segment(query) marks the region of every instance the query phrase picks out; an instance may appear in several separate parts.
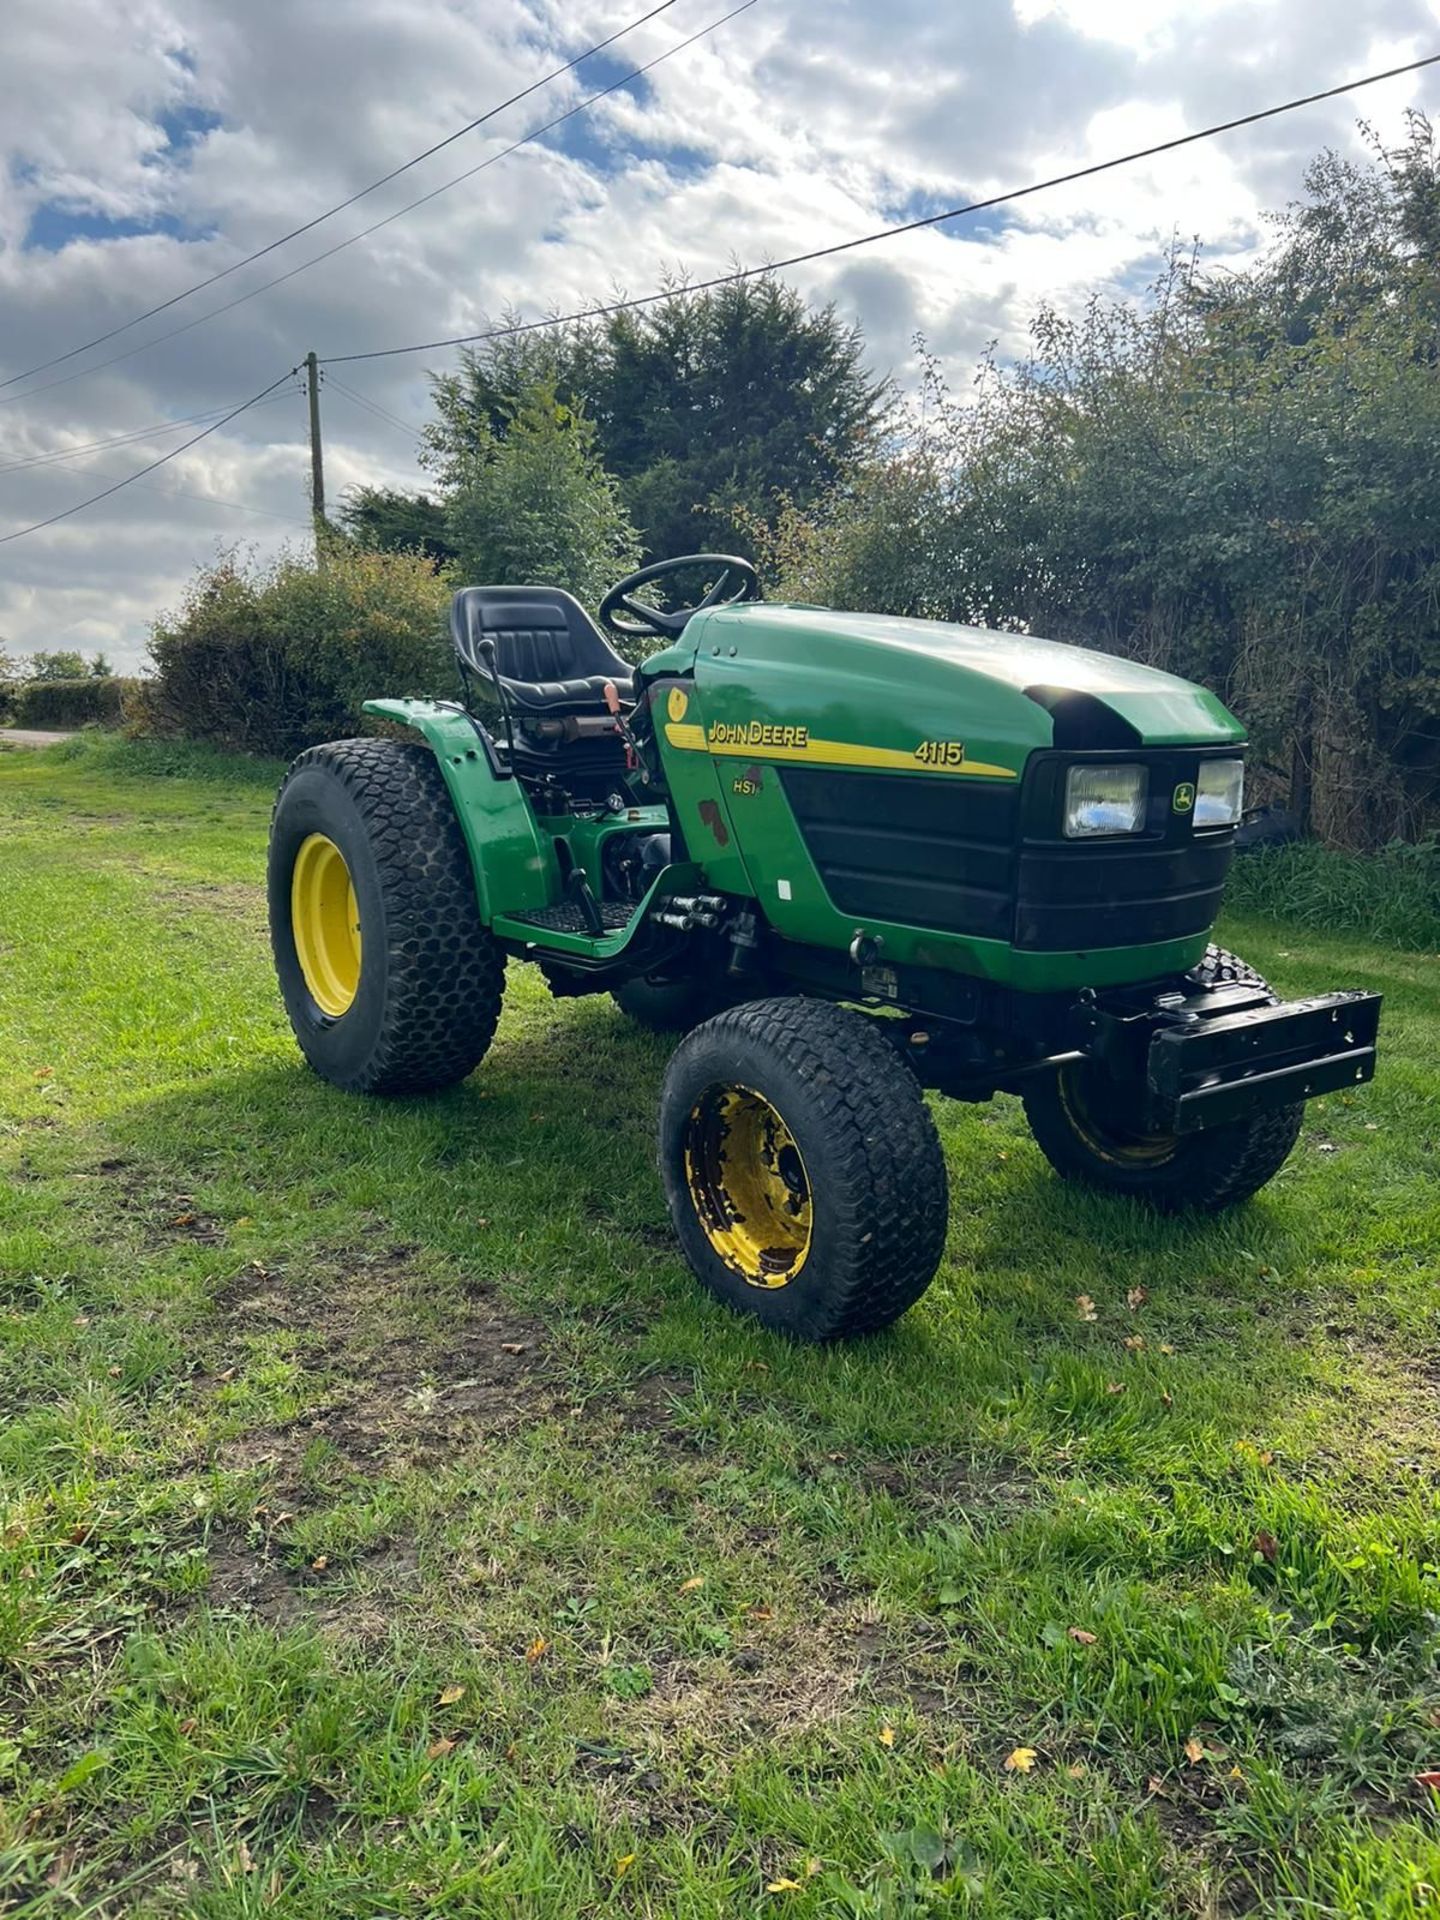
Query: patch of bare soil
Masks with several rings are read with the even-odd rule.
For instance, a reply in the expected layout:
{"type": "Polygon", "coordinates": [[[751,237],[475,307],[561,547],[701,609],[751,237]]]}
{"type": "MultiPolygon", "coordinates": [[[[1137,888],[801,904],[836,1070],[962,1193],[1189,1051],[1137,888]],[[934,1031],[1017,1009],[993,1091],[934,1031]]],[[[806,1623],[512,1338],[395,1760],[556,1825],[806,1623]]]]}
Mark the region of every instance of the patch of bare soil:
{"type": "MultiPolygon", "coordinates": [[[[539,1323],[476,1288],[454,1297],[452,1321],[442,1332],[414,1328],[414,1248],[396,1246],[344,1255],[325,1254],[296,1275],[251,1264],[219,1292],[218,1351],[243,1357],[247,1334],[288,1334],[297,1358],[314,1378],[314,1399],[301,1415],[285,1426],[252,1430],[221,1443],[217,1462],[225,1468],[268,1467],[283,1488],[297,1480],[308,1457],[322,1474],[326,1463],[362,1470],[383,1463],[387,1471],[442,1463],[476,1437],[551,1414],[567,1398],[539,1323]]],[[[224,1366],[209,1381],[232,1372],[224,1366]]]]}
{"type": "Polygon", "coordinates": [[[253,1543],[237,1529],[213,1534],[208,1547],[209,1580],[204,1597],[213,1608],[248,1611],[278,1629],[293,1625],[306,1611],[303,1599],[283,1566],[266,1545],[253,1543]]]}

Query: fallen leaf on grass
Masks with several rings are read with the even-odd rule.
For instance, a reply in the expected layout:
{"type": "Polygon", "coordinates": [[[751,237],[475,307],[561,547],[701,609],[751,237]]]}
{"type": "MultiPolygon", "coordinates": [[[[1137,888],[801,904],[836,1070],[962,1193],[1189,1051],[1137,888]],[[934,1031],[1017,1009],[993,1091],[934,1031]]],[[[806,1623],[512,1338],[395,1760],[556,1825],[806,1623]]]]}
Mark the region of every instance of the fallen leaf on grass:
{"type": "Polygon", "coordinates": [[[1067,1777],[1073,1780],[1078,1780],[1084,1777],[1086,1773],[1086,1769],[1083,1763],[1075,1762],[1066,1768],[1067,1777]]]}
{"type": "Polygon", "coordinates": [[[537,1635],[533,1641],[526,1647],[525,1656],[527,1664],[534,1666],[549,1651],[550,1643],[543,1635],[537,1635]]]}
{"type": "Polygon", "coordinates": [[[318,1572],[324,1571],[328,1566],[328,1556],[322,1554],[315,1557],[311,1563],[311,1569],[318,1572]]]}
{"type": "Polygon", "coordinates": [[[1126,1299],[1128,1308],[1134,1312],[1145,1304],[1148,1299],[1148,1292],[1142,1285],[1136,1285],[1127,1291],[1126,1299]]]}
{"type": "Polygon", "coordinates": [[[768,1621],[773,1617],[771,1607],[764,1605],[753,1605],[748,1610],[748,1618],[757,1621],[768,1621]]]}
{"type": "Polygon", "coordinates": [[[1144,1336],[1139,1334],[1125,1337],[1122,1343],[1125,1349],[1132,1352],[1142,1351],[1146,1344],[1144,1336]]]}
{"type": "Polygon", "coordinates": [[[456,1703],[465,1696],[466,1688],[463,1684],[451,1683],[441,1690],[438,1696],[438,1704],[443,1706],[456,1703]]]}
{"type": "Polygon", "coordinates": [[[50,1079],[53,1075],[54,1069],[47,1066],[34,1070],[33,1079],[38,1082],[50,1079]]]}
{"type": "Polygon", "coordinates": [[[192,1716],[181,1721],[177,1727],[177,1732],[182,1736],[187,1736],[195,1730],[198,1723],[196,1718],[192,1716]]]}
{"type": "Polygon", "coordinates": [[[894,1727],[886,1723],[880,1729],[878,1735],[879,1743],[888,1748],[893,1748],[896,1737],[894,1727]]]}
{"type": "Polygon", "coordinates": [[[1161,1777],[1153,1774],[1148,1778],[1146,1790],[1148,1795],[1152,1797],[1170,1797],[1169,1789],[1161,1777]]]}
{"type": "Polygon", "coordinates": [[[1252,1549],[1270,1565],[1277,1564],[1279,1547],[1275,1536],[1265,1529],[1259,1529],[1252,1540],[1252,1549]]]}
{"type": "Polygon", "coordinates": [[[246,1842],[242,1839],[238,1846],[238,1859],[241,1871],[247,1874],[257,1871],[257,1866],[246,1842]]]}
{"type": "Polygon", "coordinates": [[[1123,1394],[1126,1390],[1124,1383],[1114,1382],[1108,1382],[1105,1389],[1107,1395],[1118,1395],[1123,1394]]]}
{"type": "Polygon", "coordinates": [[[426,1754],[428,1759],[434,1759],[442,1757],[453,1751],[456,1744],[454,1739],[442,1736],[434,1741],[427,1747],[426,1754]]]}
{"type": "Polygon", "coordinates": [[[1163,1391],[1161,1395],[1161,1400],[1162,1406],[1168,1410],[1173,1407],[1173,1395],[1167,1391],[1163,1391]]]}
{"type": "Polygon", "coordinates": [[[1416,1773],[1412,1777],[1416,1785],[1433,1791],[1440,1790],[1440,1770],[1429,1770],[1416,1773]]]}
{"type": "Polygon", "coordinates": [[[1196,1736],[1192,1736],[1185,1742],[1184,1751],[1187,1760],[1193,1765],[1199,1765],[1206,1756],[1206,1750],[1202,1742],[1196,1736]]]}
{"type": "Polygon", "coordinates": [[[1031,1747],[1019,1746],[1008,1755],[1003,1763],[1005,1771],[1029,1774],[1033,1770],[1038,1756],[1038,1751],[1031,1747]]]}
{"type": "Polygon", "coordinates": [[[216,1381],[222,1383],[227,1382],[235,1378],[237,1371],[237,1367],[231,1366],[216,1375],[216,1381]]]}
{"type": "Polygon", "coordinates": [[[1075,1304],[1078,1318],[1083,1322],[1095,1322],[1098,1318],[1098,1310],[1092,1298],[1087,1294],[1082,1294],[1075,1296],[1075,1304]]]}
{"type": "Polygon", "coordinates": [[[522,1355],[527,1349],[524,1343],[514,1342],[502,1342],[499,1347],[502,1352],[512,1355],[522,1355]]]}
{"type": "Polygon", "coordinates": [[[704,1576],[696,1575],[687,1579],[680,1584],[678,1591],[683,1594],[699,1590],[705,1585],[704,1576]]]}
{"type": "Polygon", "coordinates": [[[1096,1643],[1097,1637],[1094,1633],[1079,1627],[1072,1626],[1067,1629],[1068,1637],[1077,1644],[1083,1646],[1089,1646],[1096,1643]]]}
{"type": "Polygon", "coordinates": [[[618,1857],[615,1863],[614,1873],[617,1878],[623,1877],[635,1863],[638,1856],[634,1852],[618,1857]]]}
{"type": "Polygon", "coordinates": [[[782,1877],[766,1884],[765,1892],[772,1894],[803,1890],[803,1884],[795,1879],[782,1877]]]}
{"type": "Polygon", "coordinates": [[[1164,1355],[1173,1356],[1177,1350],[1173,1344],[1166,1342],[1161,1342],[1159,1345],[1159,1351],[1164,1355]]]}

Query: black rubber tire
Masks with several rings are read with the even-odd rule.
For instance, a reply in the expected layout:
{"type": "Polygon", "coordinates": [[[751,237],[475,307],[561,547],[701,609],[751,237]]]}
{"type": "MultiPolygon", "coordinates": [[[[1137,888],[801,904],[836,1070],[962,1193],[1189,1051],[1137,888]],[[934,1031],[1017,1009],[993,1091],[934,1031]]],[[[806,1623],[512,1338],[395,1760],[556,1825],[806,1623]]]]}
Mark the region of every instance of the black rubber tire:
{"type": "Polygon", "coordinates": [[[620,1010],[642,1027],[657,1033],[688,1032],[715,1013],[723,1001],[710,981],[694,978],[673,981],[653,980],[640,977],[612,990],[612,999],[620,1010]]]}
{"type": "Polygon", "coordinates": [[[463,1080],[485,1056],[499,1019],[505,958],[479,916],[471,863],[442,774],[428,746],[361,737],[322,745],[299,755],[282,783],[272,818],[268,867],[270,930],[277,974],[290,1022],[305,1058],[320,1076],[346,1090],[374,1094],[425,1093],[463,1080]],[[291,923],[291,876],[298,849],[315,832],[335,842],[350,869],[363,933],[359,985],[350,1008],[336,1018],[321,1011],[304,981],[291,923]]]}
{"type": "MultiPolygon", "coordinates": [[[[1023,1097],[1026,1116],[1034,1137],[1054,1169],[1064,1178],[1110,1192],[1140,1198],[1165,1211],[1222,1211],[1249,1198],[1278,1172],[1293,1148],[1303,1120],[1303,1102],[1261,1111],[1242,1121],[1175,1138],[1171,1152],[1160,1158],[1127,1160],[1122,1151],[1106,1153],[1105,1143],[1082,1130],[1077,1113],[1081,1069],[1062,1069],[1029,1082],[1023,1097]]],[[[1273,1003],[1278,998],[1254,969],[1226,950],[1212,944],[1201,962],[1184,977],[1193,989],[1238,982],[1262,987],[1273,1003]]]]}
{"type": "Polygon", "coordinates": [[[893,1322],[924,1294],[943,1254],[948,1218],[948,1181],[935,1125],[917,1081],[872,1018],[830,1003],[798,998],[770,998],[736,1006],[705,1022],[679,1044],[666,1072],[660,1102],[659,1158],[670,1213],[686,1259],[701,1282],[725,1304],[799,1340],[829,1341],[873,1332],[893,1322]],[[785,1286],[754,1284],[720,1258],[700,1222],[685,1173],[685,1136],[692,1111],[710,1089],[737,1084],[760,1094],[781,1116],[802,1156],[813,1206],[813,1238],[801,1272],[785,1286]]]}

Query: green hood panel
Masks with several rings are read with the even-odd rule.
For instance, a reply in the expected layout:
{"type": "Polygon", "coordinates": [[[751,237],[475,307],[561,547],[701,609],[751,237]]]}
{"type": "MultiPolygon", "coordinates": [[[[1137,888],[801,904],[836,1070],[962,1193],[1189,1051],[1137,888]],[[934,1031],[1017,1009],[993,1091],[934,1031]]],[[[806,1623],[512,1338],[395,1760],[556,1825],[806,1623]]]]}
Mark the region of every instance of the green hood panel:
{"type": "Polygon", "coordinates": [[[893,730],[887,721],[898,720],[908,739],[918,718],[928,714],[936,735],[962,726],[969,738],[1021,755],[1053,743],[1051,714],[1026,689],[1090,694],[1136,729],[1144,746],[1221,745],[1243,741],[1244,729],[1212,693],[1173,675],[1109,654],[1022,634],[931,621],[762,602],[698,614],[688,625],[681,641],[647,664],[647,671],[694,665],[698,683],[747,681],[765,701],[782,680],[792,695],[780,704],[805,703],[816,712],[815,731],[825,732],[824,709],[848,708],[848,717],[867,716],[867,738],[893,730]]]}

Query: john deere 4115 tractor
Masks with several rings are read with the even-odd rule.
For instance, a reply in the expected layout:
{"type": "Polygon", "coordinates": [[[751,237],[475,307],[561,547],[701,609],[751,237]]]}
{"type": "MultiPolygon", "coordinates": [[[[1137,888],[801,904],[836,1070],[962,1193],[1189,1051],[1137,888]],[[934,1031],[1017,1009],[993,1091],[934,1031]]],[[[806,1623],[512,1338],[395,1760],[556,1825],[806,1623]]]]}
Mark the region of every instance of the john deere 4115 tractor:
{"type": "Polygon", "coordinates": [[[635,573],[605,595],[595,624],[569,593],[548,587],[466,587],[450,616],[464,703],[377,698],[366,709],[414,732],[313,747],[288,772],[273,815],[268,894],[280,987],[303,1054],[322,1077],[356,1093],[413,1094],[463,1080],[482,1059],[497,1028],[507,958],[535,962],[556,997],[606,993],[644,1023],[683,1030],[660,1093],[659,1159],[670,1211],[687,1262],[715,1295],[775,1328],[816,1340],[861,1333],[893,1321],[925,1290],[941,1257],[947,1222],[946,1169],[923,1088],[967,1102],[1018,1093],[1037,1142],[1060,1175],[1164,1208],[1223,1209],[1249,1197],[1278,1171],[1296,1141],[1305,1099],[1372,1077],[1379,997],[1348,991],[1282,1005],[1252,968],[1209,942],[1242,810],[1243,729],[1210,692],[1128,660],[1012,633],[763,602],[749,562],[692,555],[635,573]],[[670,611],[636,595],[663,580],[672,605],[689,580],[694,603],[670,611]],[[635,668],[604,635],[635,652],[662,643],[635,668]]]}

